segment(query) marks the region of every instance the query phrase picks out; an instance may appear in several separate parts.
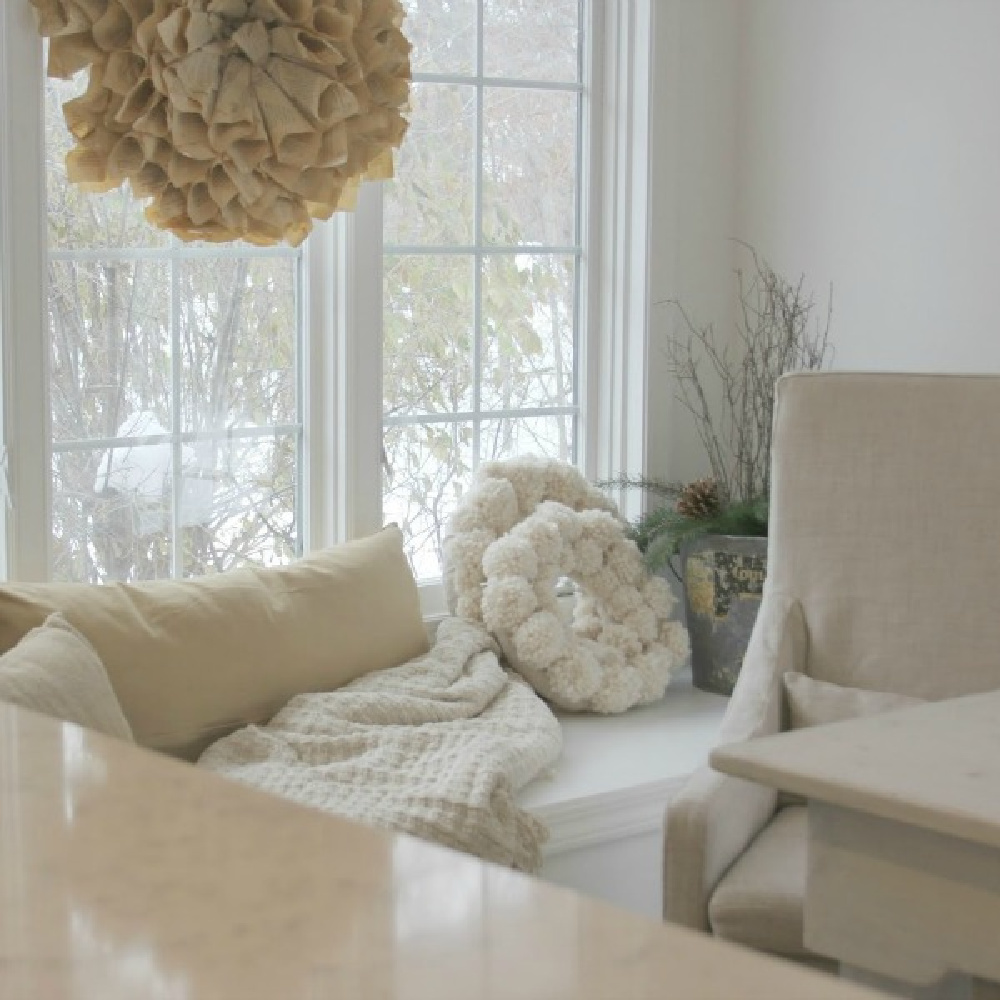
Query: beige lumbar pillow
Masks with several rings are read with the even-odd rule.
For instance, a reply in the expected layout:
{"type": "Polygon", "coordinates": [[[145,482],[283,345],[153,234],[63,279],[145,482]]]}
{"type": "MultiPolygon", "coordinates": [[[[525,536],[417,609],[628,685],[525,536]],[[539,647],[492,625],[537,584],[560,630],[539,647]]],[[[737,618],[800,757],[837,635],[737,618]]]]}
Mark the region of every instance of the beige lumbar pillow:
{"type": "Polygon", "coordinates": [[[309,555],[287,566],[272,568],[249,567],[196,579],[107,585],[67,584],[25,584],[0,587],[0,651],[7,649],[57,609],[93,644],[139,744],[194,761],[209,743],[246,724],[267,722],[294,694],[334,689],[372,670],[396,666],[427,651],[427,638],[421,615],[417,588],[405,557],[401,531],[393,526],[372,536],[309,555]]]}
{"type": "MultiPolygon", "coordinates": [[[[802,673],[789,671],[782,675],[789,728],[794,730],[888,712],[894,710],[923,703],[923,699],[897,694],[842,686],[814,678],[802,673]]],[[[805,799],[790,793],[779,793],[779,805],[804,805],[805,799]]]]}
{"type": "Polygon", "coordinates": [[[132,743],[133,735],[110,683],[105,669],[90,643],[59,614],[51,614],[39,628],[32,629],[10,650],[0,657],[0,701],[76,724],[132,743]]]}
{"type": "Polygon", "coordinates": [[[786,672],[783,676],[784,688],[790,729],[799,729],[878,714],[923,703],[924,699],[904,695],[846,687],[820,680],[798,672],[786,672]]]}

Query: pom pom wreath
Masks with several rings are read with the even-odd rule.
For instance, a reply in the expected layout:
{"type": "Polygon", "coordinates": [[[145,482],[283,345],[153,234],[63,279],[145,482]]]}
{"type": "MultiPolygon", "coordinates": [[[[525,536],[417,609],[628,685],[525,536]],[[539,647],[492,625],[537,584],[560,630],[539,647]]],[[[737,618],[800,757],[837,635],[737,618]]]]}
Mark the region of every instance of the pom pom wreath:
{"type": "Polygon", "coordinates": [[[667,582],[649,576],[614,504],[569,464],[531,457],[484,463],[477,480],[449,522],[444,548],[446,593],[453,613],[485,624],[498,638],[511,664],[543,697],[566,709],[615,713],[658,699],[689,653],[687,630],[671,617],[675,601],[667,582]],[[575,584],[576,598],[570,626],[560,613],[555,591],[557,581],[567,577],[575,584]]]}

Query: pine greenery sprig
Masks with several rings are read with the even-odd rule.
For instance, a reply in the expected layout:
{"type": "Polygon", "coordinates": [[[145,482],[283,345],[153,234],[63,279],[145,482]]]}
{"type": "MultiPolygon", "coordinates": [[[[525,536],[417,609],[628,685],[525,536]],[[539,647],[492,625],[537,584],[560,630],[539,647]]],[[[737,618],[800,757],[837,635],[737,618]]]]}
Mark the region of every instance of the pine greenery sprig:
{"type": "Polygon", "coordinates": [[[658,571],[680,552],[683,545],[706,535],[766,536],[768,527],[768,502],[766,498],[755,499],[726,505],[716,514],[707,518],[693,518],[664,506],[643,515],[632,525],[632,537],[642,552],[646,566],[652,572],[658,571]]]}

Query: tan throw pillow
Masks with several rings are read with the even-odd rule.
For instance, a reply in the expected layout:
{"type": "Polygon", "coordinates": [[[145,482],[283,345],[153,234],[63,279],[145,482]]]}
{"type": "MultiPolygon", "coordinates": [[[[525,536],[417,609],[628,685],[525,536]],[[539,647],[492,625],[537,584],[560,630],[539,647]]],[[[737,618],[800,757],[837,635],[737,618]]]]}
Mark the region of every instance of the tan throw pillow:
{"type": "Polygon", "coordinates": [[[810,677],[799,672],[786,672],[783,676],[784,688],[790,729],[798,729],[887,712],[896,709],[923,703],[923,699],[910,696],[845,687],[810,677]]]}
{"type": "Polygon", "coordinates": [[[418,592],[403,551],[402,533],[394,526],[366,538],[312,554],[284,568],[246,568],[197,579],[97,586],[82,584],[28,584],[0,587],[0,651],[7,649],[57,609],[94,645],[139,744],[193,760],[211,742],[245,724],[265,722],[296,693],[330,690],[368,672],[400,664],[427,651],[427,639],[420,612],[418,592]]]}
{"type": "Polygon", "coordinates": [[[40,627],[32,629],[10,650],[0,657],[0,700],[117,738],[132,742],[133,736],[109,681],[106,671],[90,643],[59,614],[51,614],[40,627]]]}
{"type": "MultiPolygon", "coordinates": [[[[789,729],[799,729],[883,713],[896,709],[923,703],[924,699],[908,696],[841,686],[814,678],[802,673],[790,671],[783,674],[783,680],[789,729]]],[[[805,804],[806,799],[793,793],[779,792],[778,806],[805,804]]]]}

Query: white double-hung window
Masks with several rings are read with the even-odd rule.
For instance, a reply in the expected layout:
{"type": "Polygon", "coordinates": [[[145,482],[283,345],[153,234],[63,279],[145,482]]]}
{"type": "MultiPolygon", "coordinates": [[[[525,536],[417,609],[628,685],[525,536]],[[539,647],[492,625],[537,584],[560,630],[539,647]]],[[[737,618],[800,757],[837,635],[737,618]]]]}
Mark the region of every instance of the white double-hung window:
{"type": "Polygon", "coordinates": [[[576,462],[594,476],[637,465],[625,441],[635,438],[636,331],[644,326],[644,291],[631,268],[645,268],[642,175],[632,161],[642,157],[650,0],[463,0],[407,0],[404,29],[414,44],[411,124],[392,182],[366,186],[357,213],[320,224],[301,249],[187,244],[148,226],[129,192],[85,193],[67,184],[63,162],[70,141],[59,108],[85,81],[42,81],[42,50],[29,0],[11,0],[2,7],[0,206],[4,432],[9,496],[4,539],[7,576],[97,581],[196,575],[248,563],[273,564],[394,520],[402,526],[415,575],[424,583],[438,578],[444,524],[482,461],[529,452],[576,462]]]}
{"type": "Polygon", "coordinates": [[[581,203],[584,73],[584,5],[578,0],[550,0],[546,3],[500,0],[446,4],[412,0],[410,21],[415,39],[412,125],[395,181],[385,187],[383,230],[383,511],[402,525],[419,578],[439,576],[442,531],[447,517],[482,461],[529,452],[575,461],[579,437],[581,322],[581,203]]]}
{"type": "Polygon", "coordinates": [[[48,388],[51,461],[49,568],[54,579],[93,581],[200,575],[247,563],[282,563],[300,552],[302,539],[302,250],[185,244],[147,224],[136,201],[123,189],[99,195],[85,193],[67,183],[63,160],[70,144],[60,107],[83,83],[82,73],[70,84],[49,80],[45,102],[48,388]]]}

